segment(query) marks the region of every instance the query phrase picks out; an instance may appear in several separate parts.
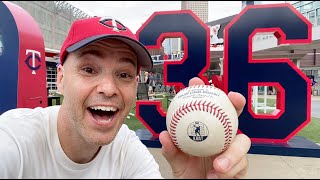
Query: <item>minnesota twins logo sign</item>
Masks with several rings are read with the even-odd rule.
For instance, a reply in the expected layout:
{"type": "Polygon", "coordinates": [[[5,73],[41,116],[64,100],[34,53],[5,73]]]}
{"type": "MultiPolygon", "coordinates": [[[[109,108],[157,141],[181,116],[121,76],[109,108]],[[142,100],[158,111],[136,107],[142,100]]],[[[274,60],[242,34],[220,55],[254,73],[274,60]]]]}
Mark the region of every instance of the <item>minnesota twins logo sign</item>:
{"type": "Polygon", "coordinates": [[[41,65],[36,66],[35,63],[36,65],[35,61],[36,59],[39,63],[41,62],[40,58],[41,56],[40,52],[33,50],[28,49],[26,50],[26,54],[27,56],[30,52],[32,54],[30,55],[29,55],[25,61],[26,65],[28,66],[28,68],[32,70],[32,74],[36,74],[36,70],[38,70],[39,69],[41,65]],[[32,60],[32,62],[29,61],[32,60]]]}
{"type": "Polygon", "coordinates": [[[193,122],[189,125],[187,130],[188,132],[188,136],[194,141],[200,142],[205,140],[208,136],[209,131],[208,130],[207,126],[203,123],[198,121],[194,121],[196,122],[193,122]]]}

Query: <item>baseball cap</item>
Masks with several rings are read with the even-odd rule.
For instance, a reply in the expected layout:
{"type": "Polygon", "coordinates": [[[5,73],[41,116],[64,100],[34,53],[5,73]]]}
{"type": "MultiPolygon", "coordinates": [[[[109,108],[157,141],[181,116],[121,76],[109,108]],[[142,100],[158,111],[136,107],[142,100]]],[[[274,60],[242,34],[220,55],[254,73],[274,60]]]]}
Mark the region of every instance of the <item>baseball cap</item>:
{"type": "Polygon", "coordinates": [[[142,70],[150,70],[153,66],[153,62],[151,57],[148,51],[144,46],[144,45],[137,40],[136,36],[132,33],[130,29],[125,26],[120,22],[110,17],[94,17],[90,18],[81,19],[77,20],[72,24],[68,34],[61,48],[60,53],[60,63],[63,64],[66,58],[67,54],[73,52],[90,44],[94,42],[102,39],[109,38],[117,39],[122,41],[128,45],[136,52],[139,65],[142,70]]]}

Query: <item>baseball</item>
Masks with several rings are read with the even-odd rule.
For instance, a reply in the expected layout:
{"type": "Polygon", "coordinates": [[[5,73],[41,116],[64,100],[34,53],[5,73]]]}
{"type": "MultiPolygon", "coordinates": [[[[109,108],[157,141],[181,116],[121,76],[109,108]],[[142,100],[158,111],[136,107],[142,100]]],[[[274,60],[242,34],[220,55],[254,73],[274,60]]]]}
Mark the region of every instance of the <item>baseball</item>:
{"type": "Polygon", "coordinates": [[[168,108],[166,118],[166,123],[167,129],[175,145],[184,152],[191,155],[201,157],[206,157],[221,153],[222,152],[227,149],[233,140],[237,132],[238,126],[238,118],[236,110],[226,94],[221,90],[213,86],[203,85],[196,85],[185,88],[178,92],[171,102],[168,108]]]}

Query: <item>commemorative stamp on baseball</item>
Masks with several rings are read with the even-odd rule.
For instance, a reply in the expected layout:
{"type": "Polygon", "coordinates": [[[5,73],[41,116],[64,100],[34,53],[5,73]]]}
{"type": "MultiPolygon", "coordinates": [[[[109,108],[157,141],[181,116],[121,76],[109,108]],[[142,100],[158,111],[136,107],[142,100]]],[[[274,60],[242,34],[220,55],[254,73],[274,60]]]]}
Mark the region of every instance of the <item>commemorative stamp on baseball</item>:
{"type": "Polygon", "coordinates": [[[235,109],[228,97],[223,91],[213,86],[203,85],[197,85],[188,87],[182,90],[173,98],[166,115],[166,123],[168,131],[175,145],[184,152],[194,156],[205,157],[214,155],[222,152],[228,148],[237,132],[238,124],[238,117],[235,109]]]}

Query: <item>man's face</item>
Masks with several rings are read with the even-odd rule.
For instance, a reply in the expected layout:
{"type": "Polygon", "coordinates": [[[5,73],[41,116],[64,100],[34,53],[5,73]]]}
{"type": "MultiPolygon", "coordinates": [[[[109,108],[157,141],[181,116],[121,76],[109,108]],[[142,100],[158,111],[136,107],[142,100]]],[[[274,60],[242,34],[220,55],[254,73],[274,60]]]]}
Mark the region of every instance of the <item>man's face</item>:
{"type": "Polygon", "coordinates": [[[137,58],[135,53],[127,45],[120,41],[113,39],[109,39],[96,42],[68,55],[63,67],[58,68],[58,76],[57,80],[59,91],[65,96],[61,107],[62,117],[65,130],[67,134],[73,136],[72,139],[76,139],[85,143],[97,145],[102,145],[110,143],[114,138],[127,116],[132,107],[135,100],[138,83],[137,70],[137,58]]]}

